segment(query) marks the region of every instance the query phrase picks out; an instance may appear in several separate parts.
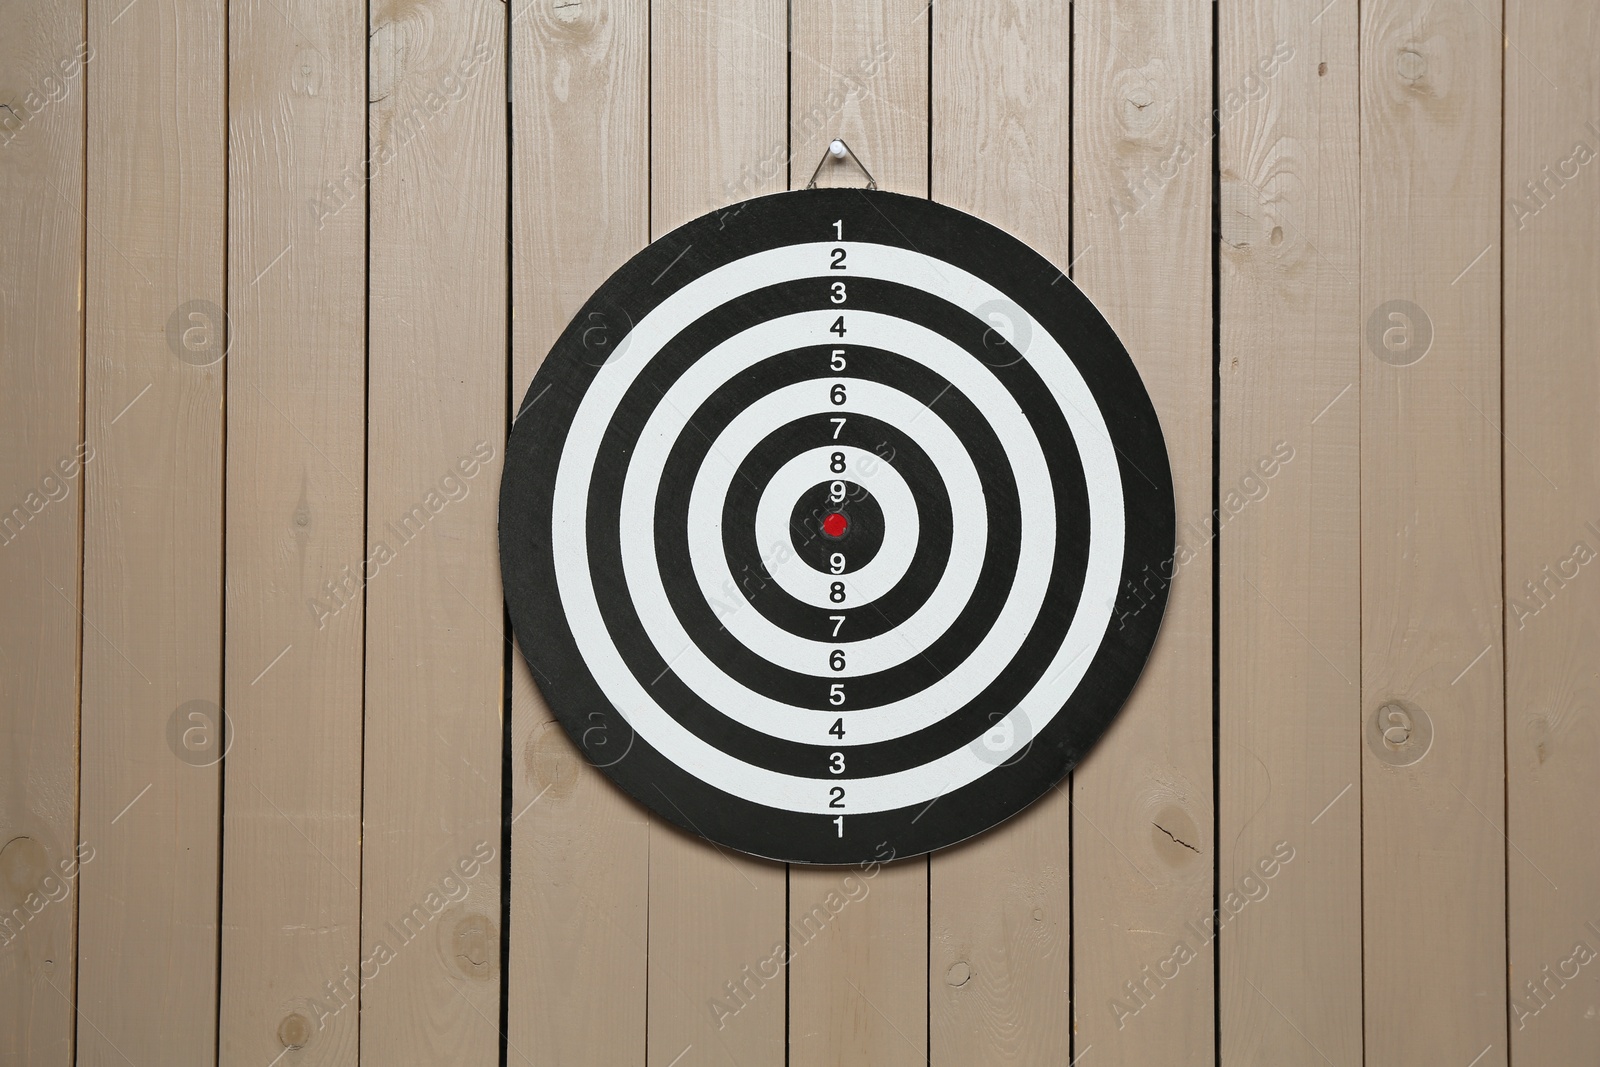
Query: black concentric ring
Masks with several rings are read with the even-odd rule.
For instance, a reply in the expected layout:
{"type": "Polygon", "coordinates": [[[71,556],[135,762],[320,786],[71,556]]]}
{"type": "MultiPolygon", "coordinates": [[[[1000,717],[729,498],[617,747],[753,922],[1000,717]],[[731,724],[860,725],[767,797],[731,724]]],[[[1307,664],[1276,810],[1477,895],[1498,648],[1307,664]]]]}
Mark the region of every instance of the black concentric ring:
{"type": "MultiPolygon", "coordinates": [[[[909,618],[927,599],[943,576],[951,545],[953,505],[941,475],[926,453],[908,433],[871,416],[852,416],[835,440],[826,414],[793,420],[771,434],[747,456],[735,477],[724,508],[723,543],[728,562],[747,602],[777,627],[815,641],[832,633],[829,609],[805,604],[790,596],[771,577],[763,547],[754,539],[754,512],[760,493],[772,473],[793,455],[821,438],[883,455],[906,480],[921,507],[921,532],[909,572],[896,587],[853,616],[848,641],[878,636],[909,618]]],[[[687,494],[717,432],[746,405],[737,392],[725,390],[713,395],[695,414],[693,423],[707,434],[684,435],[675,444],[663,476],[658,543],[670,594],[676,585],[669,579],[679,563],[688,566],[687,494]]],[[[932,398],[949,384],[887,353],[857,351],[856,376],[898,386],[912,396],[932,398]]],[[[971,442],[980,479],[992,475],[985,487],[1003,516],[1014,517],[1017,511],[1016,485],[993,433],[979,432],[971,442]]],[[[813,349],[768,359],[755,373],[763,392],[818,379],[810,363],[813,349]]],[[[950,408],[977,413],[963,395],[946,393],[950,408]]]]}
{"type": "Polygon", "coordinates": [[[846,477],[841,477],[844,491],[839,499],[835,499],[831,482],[818,482],[795,499],[788,522],[789,543],[796,557],[819,573],[855,574],[875,559],[884,538],[886,521],[882,508],[869,489],[846,477]],[[828,527],[836,515],[844,528],[835,534],[828,527]],[[835,552],[845,561],[837,570],[832,563],[835,552]]]}
{"type": "MultiPolygon", "coordinates": [[[[657,557],[668,596],[690,636],[719,668],[752,690],[776,700],[827,710],[831,686],[840,680],[823,672],[806,676],[771,663],[733,639],[693,581],[688,548],[688,504],[693,477],[723,426],[757,397],[797,381],[827,381],[816,349],[803,349],[770,358],[723,387],[689,417],[695,432],[683,433],[673,445],[662,479],[656,514],[657,557]]],[[[1016,486],[1002,448],[977,409],[961,392],[917,364],[889,352],[852,348],[855,376],[911,386],[912,394],[929,398],[947,422],[960,427],[985,487],[991,545],[973,595],[954,623],[920,655],[884,672],[849,679],[851,713],[913,696],[970,656],[999,614],[1015,571],[1020,515],[1016,486]]],[[[1077,604],[1087,534],[1085,489],[1070,431],[1040,383],[1019,372],[1007,385],[1049,452],[1059,453],[1052,467],[1057,498],[1069,504],[1058,518],[1057,558],[1039,625],[1014,658],[1020,669],[1003,673],[972,700],[921,732],[877,745],[856,746],[843,779],[887,773],[924,762],[934,753],[971,742],[991,726],[990,709],[1012,706],[1040,674],[1052,634],[1058,639],[1077,604]]],[[[754,765],[810,777],[828,777],[830,746],[786,742],[733,722],[684,683],[672,667],[673,653],[651,643],[622,585],[600,599],[601,609],[631,670],[667,712],[695,734],[754,765]]],[[[751,602],[781,627],[821,641],[830,633],[830,610],[797,603],[767,578],[751,602]]],[[[590,525],[590,560],[597,581],[622,569],[617,522],[601,520],[590,525]]],[[[616,516],[626,469],[614,466],[596,471],[589,502],[590,516],[616,516]]],[[[901,303],[922,304],[930,319],[946,314],[952,331],[970,352],[981,346],[985,325],[965,322],[940,301],[899,292],[901,303]]],[[[886,632],[925,599],[927,590],[914,585],[914,603],[863,612],[865,636],[886,632]]],[[[874,419],[866,432],[885,434],[894,448],[921,453],[904,434],[874,419]]],[[[647,372],[633,390],[660,396],[672,383],[647,372]]],[[[949,549],[949,518],[937,543],[940,560],[949,549]]],[[[615,447],[631,452],[632,437],[624,434],[615,447]]],[[[785,459],[797,449],[779,446],[774,452],[785,459]]],[[[734,479],[754,490],[761,478],[734,479]]],[[[735,523],[733,537],[753,524],[735,523]]],[[[664,350],[660,366],[672,366],[664,350]]]]}

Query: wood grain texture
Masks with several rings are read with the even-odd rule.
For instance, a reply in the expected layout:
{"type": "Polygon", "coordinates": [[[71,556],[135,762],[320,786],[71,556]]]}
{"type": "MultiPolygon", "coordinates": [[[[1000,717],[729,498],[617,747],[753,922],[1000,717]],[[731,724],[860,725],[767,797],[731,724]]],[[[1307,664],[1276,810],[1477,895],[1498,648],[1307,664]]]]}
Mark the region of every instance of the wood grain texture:
{"type": "Polygon", "coordinates": [[[1356,6],[1342,3],[1320,13],[1304,4],[1234,0],[1219,6],[1218,147],[1221,183],[1219,519],[1179,531],[1185,551],[1219,552],[1219,893],[1223,896],[1217,945],[1222,1062],[1231,1065],[1361,1061],[1360,528],[1359,502],[1358,75],[1356,6]]]}
{"type": "Polygon", "coordinates": [[[789,1023],[791,1064],[919,1065],[926,1063],[928,997],[925,981],[928,923],[928,864],[919,857],[888,864],[869,861],[857,867],[791,867],[789,919],[789,1023]]]}
{"type": "MultiPolygon", "coordinates": [[[[1583,822],[1596,806],[1600,520],[1600,78],[1594,5],[1476,0],[1076,0],[508,0],[135,0],[0,2],[0,1064],[494,1064],[504,1035],[509,1064],[1306,1064],[1471,1067],[1600,1059],[1600,862],[1583,822]],[[974,842],[887,866],[794,869],[747,859],[650,819],[571,744],[506,638],[494,516],[505,433],[548,346],[599,284],[648,241],[707,210],[805,183],[832,136],[845,138],[885,189],[936,198],[999,224],[1072,273],[1127,343],[1159,410],[1177,484],[1178,558],[1164,631],[1134,698],[1071,783],[974,842]],[[510,926],[501,930],[502,811],[513,815],[510,926]]],[[[860,185],[852,163],[828,161],[820,185],[860,185]]]]}
{"type": "Polygon", "coordinates": [[[239,731],[228,756],[225,780],[223,913],[219,1045],[223,1062],[355,1065],[360,1005],[355,992],[340,987],[360,966],[360,923],[363,630],[358,586],[364,556],[366,204],[353,185],[366,149],[365,10],[364,5],[237,2],[230,11],[229,310],[226,680],[229,713],[239,731]]]}
{"type": "Polygon", "coordinates": [[[222,335],[225,261],[225,11],[221,2],[144,1],[132,7],[98,3],[89,9],[90,70],[87,78],[86,429],[95,458],[85,470],[80,837],[96,856],[79,871],[78,1059],[81,1064],[156,1063],[177,1067],[215,1062],[220,795],[218,766],[190,764],[168,743],[174,716],[188,701],[203,701],[202,732],[221,715],[224,363],[212,362],[222,335]]]}
{"type": "MultiPolygon", "coordinates": [[[[649,839],[647,815],[597,769],[554,720],[519,652],[513,657],[511,938],[506,981],[509,1062],[643,1064],[645,1051],[649,839]]],[[[514,308],[511,409],[522,406],[531,379],[558,335],[601,283],[648,241],[648,6],[643,0],[573,3],[531,0],[512,6],[513,294],[514,308]]],[[[618,746],[593,736],[592,757],[604,763],[618,746]]]]}
{"type": "Polygon", "coordinates": [[[497,574],[496,508],[507,408],[507,297],[505,9],[501,4],[394,1],[372,5],[369,80],[370,197],[368,455],[366,706],[362,902],[363,962],[369,977],[360,987],[361,1057],[369,1063],[436,1062],[481,1066],[498,1062],[502,712],[505,644],[497,574]]]}
{"type": "MultiPolygon", "coordinates": [[[[761,973],[786,943],[786,879],[783,865],[746,858],[688,835],[657,819],[650,823],[647,1057],[650,1063],[744,1064],[781,1062],[785,1054],[785,983],[761,973]]],[[[786,172],[786,5],[778,0],[662,0],[651,5],[651,239],[658,239],[680,224],[730,202],[784,189],[786,172]]]]}
{"type": "Polygon", "coordinates": [[[1067,1062],[1070,1057],[1070,884],[1067,857],[1070,808],[1064,786],[992,832],[933,857],[930,872],[929,997],[931,1006],[930,1063],[941,1064],[1067,1062]]]}
{"type": "MultiPolygon", "coordinates": [[[[1074,775],[1073,867],[1075,1056],[1092,1049],[1097,1064],[1200,1064],[1213,1059],[1213,952],[1202,931],[1213,910],[1212,564],[1210,551],[1201,550],[1172,579],[1160,637],[1135,692],[1108,733],[1074,775]]],[[[1105,314],[1129,350],[1155,405],[1171,461],[1178,526],[1206,523],[1212,504],[1212,150],[1211,7],[1174,0],[1091,0],[1074,5],[1073,233],[1076,281],[1105,314]]]]}
{"type": "MultiPolygon", "coordinates": [[[[928,993],[930,1008],[930,1063],[939,1064],[1066,1062],[1070,1057],[1070,798],[1064,786],[983,837],[932,856],[930,866],[928,993]]],[[[1070,112],[1070,8],[1041,0],[1001,4],[963,0],[933,9],[932,194],[936,200],[978,215],[1024,240],[1064,271],[1069,265],[1069,136],[1065,118],[1070,112]]]]}
{"type": "MultiPolygon", "coordinates": [[[[874,863],[865,869],[791,866],[789,876],[789,1063],[794,1064],[924,1064],[927,1058],[927,861],[914,859],[883,867],[874,863]],[[831,918],[815,933],[809,933],[819,903],[831,918]],[[830,895],[849,904],[832,913],[824,906],[830,895]]],[[[842,137],[884,190],[925,197],[928,187],[928,6],[924,0],[895,0],[873,5],[831,0],[793,6],[790,45],[790,185],[803,189],[834,137],[842,137]]],[[[818,186],[864,186],[867,180],[852,161],[830,159],[817,175],[818,186]]]]}
{"type": "Polygon", "coordinates": [[[1507,825],[1508,947],[1511,1061],[1518,1064],[1599,1062],[1600,948],[1600,857],[1591,831],[1573,832],[1600,807],[1600,728],[1595,717],[1600,698],[1595,636],[1600,630],[1600,585],[1591,574],[1600,543],[1600,440],[1594,416],[1600,384],[1594,341],[1600,330],[1600,174],[1600,78],[1593,60],[1600,46],[1600,20],[1591,6],[1579,14],[1556,5],[1507,5],[1505,68],[1504,259],[1504,443],[1507,825]]]}
{"type": "Polygon", "coordinates": [[[81,4],[6,5],[0,56],[0,219],[0,417],[6,443],[0,453],[0,630],[0,1062],[55,1067],[72,1063],[75,1020],[70,999],[75,983],[78,846],[78,707],[82,482],[82,323],[84,116],[84,65],[90,59],[81,4]]]}
{"type": "Polygon", "coordinates": [[[1362,638],[1363,717],[1381,715],[1399,749],[1386,759],[1382,742],[1363,749],[1365,992],[1366,1065],[1376,1067],[1419,1062],[1506,1064],[1505,868],[1501,588],[1499,227],[1502,39],[1496,13],[1477,3],[1371,0],[1361,5],[1361,313],[1379,319],[1377,344],[1368,325],[1361,372],[1362,638]],[[1423,716],[1432,728],[1431,747],[1419,754],[1423,716]],[[1384,309],[1393,300],[1409,301],[1417,310],[1384,309]],[[1429,330],[1431,347],[1403,330],[1429,330]]]}
{"type": "Polygon", "coordinates": [[[828,160],[816,171],[833,137],[841,137],[862,160],[881,189],[916,196],[928,195],[929,83],[928,79],[930,6],[921,0],[884,0],[870,5],[843,0],[821,0],[793,6],[790,45],[790,188],[803,189],[815,171],[818,186],[864,186],[867,180],[850,160],[828,160]]]}
{"type": "Polygon", "coordinates": [[[730,0],[662,0],[651,5],[651,240],[658,238],[677,226],[728,203],[785,189],[788,149],[786,104],[788,35],[785,4],[771,0],[740,4],[730,0]]]}

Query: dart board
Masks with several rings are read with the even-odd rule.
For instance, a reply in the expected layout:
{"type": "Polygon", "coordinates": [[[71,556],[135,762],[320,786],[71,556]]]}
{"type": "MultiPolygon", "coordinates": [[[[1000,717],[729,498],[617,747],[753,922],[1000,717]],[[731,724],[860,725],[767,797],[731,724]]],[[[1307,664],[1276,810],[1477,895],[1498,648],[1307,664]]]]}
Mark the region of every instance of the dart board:
{"type": "Polygon", "coordinates": [[[1063,273],[1017,239],[971,215],[921,199],[856,188],[767,195],[694,220],[652,243],[607,279],[557,339],[520,406],[508,444],[500,501],[501,575],[516,639],[551,710],[589,760],[656,815],[710,840],[763,858],[838,864],[932,851],[990,828],[1046,794],[1085,754],[1125,702],[1154,644],[1173,570],[1174,512],[1170,467],[1153,406],[1126,351],[1103,317],[1063,273]]]}

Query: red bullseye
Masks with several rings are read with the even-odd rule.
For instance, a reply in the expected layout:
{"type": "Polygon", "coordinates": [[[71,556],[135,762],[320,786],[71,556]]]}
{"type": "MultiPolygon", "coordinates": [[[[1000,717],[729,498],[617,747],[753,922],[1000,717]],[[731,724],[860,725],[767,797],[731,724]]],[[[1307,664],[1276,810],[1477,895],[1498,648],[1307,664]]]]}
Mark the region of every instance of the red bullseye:
{"type": "Polygon", "coordinates": [[[834,539],[841,538],[849,528],[849,521],[845,515],[839,512],[832,512],[823,519],[822,530],[825,536],[834,539]]]}

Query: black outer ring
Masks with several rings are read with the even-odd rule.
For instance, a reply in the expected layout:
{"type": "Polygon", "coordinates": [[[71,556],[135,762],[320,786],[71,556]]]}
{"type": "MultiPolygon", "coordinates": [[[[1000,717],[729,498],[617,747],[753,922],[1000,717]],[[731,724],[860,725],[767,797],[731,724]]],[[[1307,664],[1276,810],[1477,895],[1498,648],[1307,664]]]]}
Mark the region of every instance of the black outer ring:
{"type": "MultiPolygon", "coordinates": [[[[1131,691],[1156,640],[1173,571],[1175,522],[1170,466],[1154,409],[1126,351],[1102,315],[1064,275],[1030,247],[984,221],[943,205],[894,193],[831,189],[774,194],[700,217],[655,242],[621,267],[574,317],[535,376],[508,442],[500,502],[501,573],[513,626],[535,678],[559,720],[586,755],[635,798],[672,823],[750,854],[801,863],[854,863],[880,856],[885,846],[904,857],[959,842],[1021,811],[1063,778],[1106,730],[1131,691]],[[1126,529],[1122,581],[1106,632],[1081,682],[1065,706],[1023,751],[976,781],[921,806],[868,814],[844,812],[847,834],[836,839],[829,816],[783,811],[731,796],[690,775],[638,737],[601,691],[579,656],[557,592],[550,540],[554,477],[571,419],[600,365],[623,345],[616,336],[685,284],[716,267],[766,248],[831,240],[838,219],[851,242],[873,242],[913,249],[982,277],[1031,314],[1067,351],[1099,403],[1119,459],[1126,529]],[[596,349],[596,315],[608,327],[596,349]]],[[[1003,380],[1016,361],[996,357],[990,369],[1003,380]]]]}

